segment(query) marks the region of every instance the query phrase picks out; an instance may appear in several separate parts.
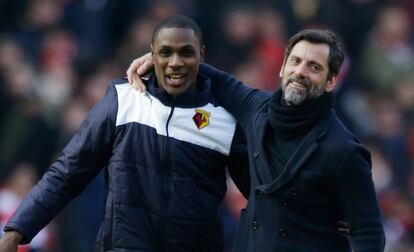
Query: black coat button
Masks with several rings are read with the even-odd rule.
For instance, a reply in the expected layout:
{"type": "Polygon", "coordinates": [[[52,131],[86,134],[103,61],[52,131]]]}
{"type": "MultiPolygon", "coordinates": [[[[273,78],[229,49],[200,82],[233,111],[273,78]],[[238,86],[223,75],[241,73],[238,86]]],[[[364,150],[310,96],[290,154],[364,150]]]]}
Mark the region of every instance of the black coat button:
{"type": "Polygon", "coordinates": [[[256,220],[253,220],[251,224],[251,226],[253,230],[257,230],[260,226],[257,222],[256,220]]]}
{"type": "Polygon", "coordinates": [[[255,157],[253,158],[258,158],[259,156],[259,152],[254,152],[253,156],[255,157]]]}
{"type": "Polygon", "coordinates": [[[282,201],[282,206],[287,207],[288,205],[289,204],[285,201],[282,201]]]}
{"type": "Polygon", "coordinates": [[[279,229],[279,235],[282,237],[287,237],[287,232],[283,229],[279,229]]]}

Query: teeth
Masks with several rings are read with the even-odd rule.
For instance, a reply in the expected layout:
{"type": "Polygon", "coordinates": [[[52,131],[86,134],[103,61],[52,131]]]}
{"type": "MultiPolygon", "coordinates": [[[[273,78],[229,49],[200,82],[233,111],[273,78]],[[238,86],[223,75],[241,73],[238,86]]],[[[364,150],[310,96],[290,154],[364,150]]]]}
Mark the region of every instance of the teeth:
{"type": "Polygon", "coordinates": [[[293,82],[295,81],[291,82],[296,85],[301,86],[306,88],[306,85],[298,82],[293,82]]]}
{"type": "Polygon", "coordinates": [[[184,77],[184,75],[170,75],[169,77],[172,79],[180,79],[184,77]]]}

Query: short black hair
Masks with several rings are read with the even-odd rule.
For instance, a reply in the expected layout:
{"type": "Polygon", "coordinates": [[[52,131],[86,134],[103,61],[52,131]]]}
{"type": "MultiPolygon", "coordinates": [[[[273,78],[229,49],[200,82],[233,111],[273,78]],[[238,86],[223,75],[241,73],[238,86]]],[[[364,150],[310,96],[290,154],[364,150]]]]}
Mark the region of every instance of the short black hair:
{"type": "Polygon", "coordinates": [[[305,29],[292,36],[289,40],[288,45],[286,48],[284,56],[284,63],[285,63],[291,52],[294,46],[300,41],[305,40],[312,43],[321,44],[326,44],[330,47],[329,56],[329,60],[328,62],[329,70],[327,78],[329,81],[334,75],[338,75],[341,67],[344,60],[344,53],[343,48],[340,42],[332,31],[319,29],[305,29]]]}
{"type": "Polygon", "coordinates": [[[168,17],[160,22],[155,28],[153,32],[152,38],[152,42],[153,44],[160,30],[166,28],[180,28],[189,29],[193,30],[195,34],[199,40],[201,47],[203,44],[203,36],[200,28],[195,22],[195,21],[188,17],[180,15],[174,15],[168,17]]]}

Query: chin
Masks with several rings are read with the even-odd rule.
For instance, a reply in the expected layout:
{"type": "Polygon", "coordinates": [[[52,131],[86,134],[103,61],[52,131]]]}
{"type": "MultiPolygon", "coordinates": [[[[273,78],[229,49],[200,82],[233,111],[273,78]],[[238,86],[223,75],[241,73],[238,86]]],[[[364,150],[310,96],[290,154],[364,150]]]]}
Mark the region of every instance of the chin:
{"type": "Polygon", "coordinates": [[[303,92],[301,92],[295,89],[289,89],[284,92],[283,97],[286,103],[294,105],[299,105],[305,101],[307,97],[305,93],[304,95],[303,92]]]}
{"type": "Polygon", "coordinates": [[[169,93],[170,95],[175,96],[175,97],[180,95],[184,93],[185,92],[183,92],[179,90],[171,90],[169,93]]]}

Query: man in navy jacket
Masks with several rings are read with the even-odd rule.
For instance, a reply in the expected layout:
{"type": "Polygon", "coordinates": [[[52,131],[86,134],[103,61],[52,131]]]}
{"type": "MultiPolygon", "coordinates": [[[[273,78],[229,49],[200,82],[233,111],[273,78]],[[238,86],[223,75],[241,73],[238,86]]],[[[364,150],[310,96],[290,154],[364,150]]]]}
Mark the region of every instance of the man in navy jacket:
{"type": "MultiPolygon", "coordinates": [[[[342,123],[332,108],[333,98],[332,91],[336,84],[336,79],[345,55],[334,33],[324,30],[303,30],[290,38],[280,73],[282,80],[281,88],[272,94],[249,88],[232,76],[207,65],[202,65],[199,70],[213,80],[213,93],[221,106],[234,115],[246,134],[248,146],[251,181],[251,187],[248,205],[242,212],[239,230],[235,243],[234,251],[329,252],[378,252],[384,249],[385,237],[371,173],[370,153],[342,123]],[[337,231],[337,220],[344,220],[349,224],[350,232],[348,238],[337,231]]],[[[151,64],[145,64],[141,69],[137,68],[147,61],[145,56],[134,61],[127,74],[146,72],[151,64]]],[[[145,87],[136,82],[140,90],[145,87]]]]}
{"type": "Polygon", "coordinates": [[[155,66],[155,75],[151,75],[146,81],[148,92],[141,93],[133,89],[125,79],[114,80],[109,86],[106,94],[87,116],[81,127],[43,177],[24,200],[6,225],[6,234],[0,241],[0,252],[15,252],[18,244],[28,243],[73,198],[105,167],[106,198],[104,219],[98,235],[96,251],[223,251],[224,247],[222,226],[217,215],[217,210],[226,190],[225,166],[227,166],[245,195],[249,193],[248,183],[247,155],[244,140],[233,117],[215,102],[211,94],[211,81],[205,76],[197,72],[204,55],[204,50],[200,28],[190,19],[182,16],[173,16],[161,22],[153,32],[152,53],[155,66]]]}

